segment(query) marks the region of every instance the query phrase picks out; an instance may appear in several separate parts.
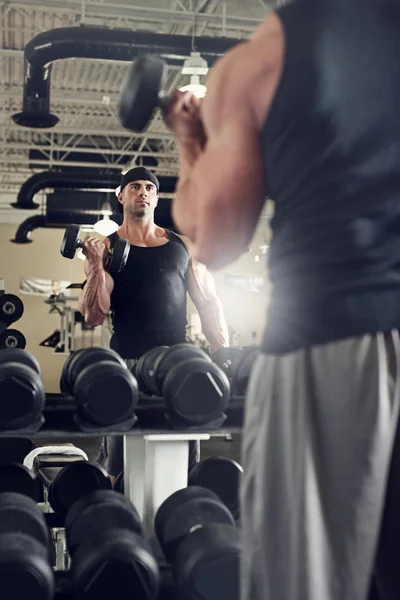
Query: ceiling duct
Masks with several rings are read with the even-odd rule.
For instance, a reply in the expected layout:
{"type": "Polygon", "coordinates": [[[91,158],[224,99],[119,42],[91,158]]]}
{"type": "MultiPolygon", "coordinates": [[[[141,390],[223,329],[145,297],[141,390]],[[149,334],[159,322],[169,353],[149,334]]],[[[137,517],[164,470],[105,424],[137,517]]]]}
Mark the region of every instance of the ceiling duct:
{"type": "MultiPolygon", "coordinates": [[[[121,174],[111,173],[90,173],[79,171],[60,172],[56,171],[47,171],[36,174],[31,177],[22,185],[18,194],[16,203],[11,204],[14,208],[31,210],[39,208],[40,204],[33,202],[34,195],[45,189],[92,190],[109,190],[114,192],[121,182],[121,174]]],[[[160,187],[161,193],[173,193],[175,189],[177,177],[159,176],[160,187]]]]}
{"type": "MultiPolygon", "coordinates": [[[[74,58],[83,58],[120,61],[131,61],[140,54],[154,54],[163,58],[170,64],[182,65],[193,49],[192,36],[153,33],[126,29],[111,29],[86,26],[54,29],[38,34],[26,45],[24,53],[25,65],[23,104],[22,112],[14,115],[13,120],[17,125],[34,128],[51,128],[59,121],[57,116],[50,113],[50,81],[52,62],[63,59],[74,58]]],[[[196,41],[196,49],[210,66],[223,54],[242,40],[238,39],[217,37],[199,37],[196,41]]]]}
{"type": "Polygon", "coordinates": [[[43,228],[47,226],[46,215],[36,215],[28,218],[20,224],[15,234],[15,238],[11,240],[13,243],[20,244],[25,244],[33,242],[30,237],[32,231],[38,228],[43,228]]]}

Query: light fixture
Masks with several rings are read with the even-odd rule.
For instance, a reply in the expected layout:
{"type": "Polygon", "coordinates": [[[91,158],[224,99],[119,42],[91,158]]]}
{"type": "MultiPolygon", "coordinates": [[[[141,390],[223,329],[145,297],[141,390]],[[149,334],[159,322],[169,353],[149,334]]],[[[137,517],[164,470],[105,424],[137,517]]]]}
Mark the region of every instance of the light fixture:
{"type": "Polygon", "coordinates": [[[108,236],[117,231],[119,227],[117,223],[109,218],[112,214],[111,206],[109,202],[105,202],[102,207],[100,212],[104,216],[94,224],[93,229],[96,232],[104,236],[108,236]]]}
{"type": "Polygon", "coordinates": [[[206,75],[208,72],[208,63],[201,56],[199,52],[192,51],[190,57],[185,60],[182,70],[182,75],[190,75],[190,84],[187,85],[180,88],[181,91],[189,91],[194,94],[197,98],[201,98],[205,97],[207,90],[206,86],[202,85],[200,82],[200,75],[206,75]]]}

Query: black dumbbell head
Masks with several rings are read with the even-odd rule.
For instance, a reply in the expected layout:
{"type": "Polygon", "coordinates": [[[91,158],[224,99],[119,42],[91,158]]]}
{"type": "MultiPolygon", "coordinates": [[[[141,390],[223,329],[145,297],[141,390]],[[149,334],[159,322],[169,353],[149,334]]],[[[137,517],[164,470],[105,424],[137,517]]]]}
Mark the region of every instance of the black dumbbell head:
{"type": "Polygon", "coordinates": [[[13,348],[19,348],[24,349],[26,345],[26,339],[24,335],[19,330],[13,329],[5,329],[0,335],[0,349],[13,348]]]}
{"type": "Polygon", "coordinates": [[[237,529],[227,524],[214,523],[206,525],[195,530],[183,540],[177,550],[173,563],[173,569],[174,577],[180,596],[186,600],[220,600],[224,598],[231,600],[239,600],[240,594],[240,556],[241,550],[240,535],[237,529]]]}
{"type": "Polygon", "coordinates": [[[216,494],[205,488],[193,486],[177,491],[164,501],[157,511],[154,524],[157,537],[167,560],[171,562],[180,543],[193,529],[206,524],[217,523],[223,523],[234,526],[235,521],[229,510],[222,503],[216,494]]]}
{"type": "Polygon", "coordinates": [[[77,598],[100,599],[113,597],[116,589],[132,595],[132,597],[145,600],[155,600],[158,596],[160,577],[158,566],[149,546],[142,536],[137,535],[131,531],[122,529],[104,530],[99,530],[96,535],[88,536],[76,551],[72,561],[71,571],[74,591],[77,598]]]}
{"type": "Polygon", "coordinates": [[[13,294],[4,294],[0,296],[0,322],[6,323],[8,325],[17,321],[22,317],[24,310],[24,306],[22,300],[17,296],[13,294]]]}
{"type": "Polygon", "coordinates": [[[173,367],[180,363],[189,359],[196,358],[201,359],[207,362],[211,362],[211,358],[200,348],[188,343],[181,343],[170,347],[167,351],[158,355],[154,365],[155,375],[155,383],[159,393],[163,392],[163,384],[166,377],[173,367]]]}
{"type": "Polygon", "coordinates": [[[109,258],[107,264],[107,269],[110,274],[116,274],[120,272],[125,268],[128,258],[130,250],[130,245],[129,241],[123,238],[118,238],[118,239],[110,253],[109,258]]]}
{"type": "Polygon", "coordinates": [[[63,375],[68,388],[72,391],[75,382],[78,376],[87,366],[98,365],[103,361],[114,362],[122,367],[126,369],[126,364],[122,358],[113,350],[99,346],[94,346],[89,348],[78,350],[71,355],[67,361],[68,364],[63,375]]]}
{"type": "Polygon", "coordinates": [[[163,393],[168,413],[173,421],[178,425],[183,424],[188,426],[199,427],[210,424],[222,416],[230,400],[230,386],[229,381],[222,369],[215,364],[202,358],[192,358],[177,364],[171,368],[165,379],[163,387],[163,393]]]}
{"type": "Polygon", "coordinates": [[[228,348],[222,348],[218,350],[212,354],[212,360],[224,371],[228,378],[232,384],[232,380],[236,364],[238,360],[243,352],[243,348],[237,347],[230,347],[228,348]]]}
{"type": "Polygon", "coordinates": [[[155,380],[155,363],[158,358],[168,350],[169,346],[158,346],[153,348],[152,348],[143,354],[139,359],[135,370],[139,386],[144,393],[153,394],[157,394],[158,391],[155,380]]]}
{"type": "Polygon", "coordinates": [[[55,589],[54,575],[50,563],[47,548],[31,536],[16,531],[0,534],[0,578],[3,598],[10,600],[20,600],[24,598],[31,598],[37,600],[53,600],[55,589]]]}
{"type": "Polygon", "coordinates": [[[196,464],[190,471],[188,481],[189,485],[194,485],[204,487],[213,491],[228,508],[236,519],[239,514],[239,494],[241,478],[243,471],[242,467],[234,460],[226,457],[210,457],[196,464]]]}
{"type": "Polygon", "coordinates": [[[0,364],[0,397],[2,400],[0,407],[0,429],[16,429],[26,427],[36,422],[41,415],[45,404],[45,392],[42,380],[36,371],[22,363],[7,363],[5,364],[0,364]]]}
{"type": "Polygon", "coordinates": [[[236,392],[241,395],[246,395],[248,384],[253,367],[260,353],[260,347],[253,346],[245,349],[235,366],[235,370],[233,376],[233,386],[236,392]]]}
{"type": "Polygon", "coordinates": [[[116,425],[133,417],[138,398],[138,387],[136,379],[129,370],[114,362],[105,361],[87,367],[78,375],[74,387],[74,394],[78,412],[83,420],[95,425],[104,426],[116,425]]]}
{"type": "Polygon", "coordinates": [[[29,536],[35,539],[41,544],[47,548],[49,541],[49,531],[41,511],[33,499],[16,492],[0,492],[0,536],[6,533],[20,532],[29,536]]]}
{"type": "Polygon", "coordinates": [[[67,543],[69,551],[72,556],[84,540],[95,535],[100,531],[107,529],[124,529],[140,535],[142,534],[142,528],[141,521],[136,509],[129,499],[121,494],[111,490],[98,490],[85,495],[79,499],[69,510],[65,521],[65,525],[67,534],[67,543]]]}
{"type": "Polygon", "coordinates": [[[0,494],[6,492],[15,492],[27,496],[37,502],[39,498],[39,484],[34,473],[22,464],[14,463],[8,464],[0,464],[0,494]]]}
{"type": "Polygon", "coordinates": [[[0,364],[6,364],[4,363],[14,362],[24,364],[32,369],[38,373],[38,375],[41,375],[41,371],[39,363],[35,356],[29,352],[23,349],[19,348],[5,348],[0,350],[0,364]]]}
{"type": "Polygon", "coordinates": [[[54,511],[61,515],[66,515],[70,508],[82,497],[94,491],[111,488],[111,482],[106,472],[100,465],[86,461],[78,461],[67,465],[59,471],[49,487],[49,501],[54,511]]]}
{"type": "Polygon", "coordinates": [[[159,106],[160,100],[160,95],[164,88],[167,72],[166,63],[158,57],[142,55],[136,58],[131,67],[123,86],[119,102],[118,117],[120,122],[123,127],[135,132],[141,132],[146,129],[153,114],[155,109],[159,106]]]}
{"type": "Polygon", "coordinates": [[[79,225],[71,224],[67,228],[64,234],[60,250],[62,256],[69,259],[73,259],[80,239],[81,229],[82,229],[79,225]]]}

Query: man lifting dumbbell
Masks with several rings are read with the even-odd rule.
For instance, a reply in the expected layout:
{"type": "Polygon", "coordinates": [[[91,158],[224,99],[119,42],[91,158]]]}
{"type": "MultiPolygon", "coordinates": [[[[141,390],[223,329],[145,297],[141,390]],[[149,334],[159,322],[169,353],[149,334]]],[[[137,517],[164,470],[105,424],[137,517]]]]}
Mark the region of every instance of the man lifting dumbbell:
{"type": "MultiPolygon", "coordinates": [[[[400,597],[400,574],[397,558],[400,544],[399,487],[397,483],[400,460],[399,410],[400,406],[400,287],[399,116],[400,7],[397,1],[298,0],[269,15],[252,37],[229,52],[212,69],[202,106],[190,95],[178,93],[162,104],[167,123],[176,134],[182,163],[173,208],[176,226],[193,240],[195,257],[209,265],[224,265],[244,251],[253,233],[267,192],[275,202],[272,242],[269,251],[269,273],[273,284],[262,356],[258,358],[249,387],[244,435],[242,517],[244,542],[242,600],[316,600],[366,600],[374,566],[381,600],[400,597]]],[[[130,94],[129,81],[123,96],[125,110],[130,94]]]]}
{"type": "MultiPolygon", "coordinates": [[[[145,352],[154,346],[169,345],[186,342],[186,293],[188,292],[199,313],[204,333],[213,350],[229,345],[228,332],[221,303],[217,295],[213,278],[205,267],[191,257],[191,243],[189,239],[157,226],[154,220],[154,211],[158,203],[159,181],[149,169],[138,167],[130,170],[123,177],[118,198],[120,211],[125,216],[122,225],[116,233],[102,241],[90,237],[81,244],[86,257],[85,270],[87,281],[79,300],[79,308],[87,323],[94,326],[100,325],[112,309],[113,333],[110,345],[130,366],[145,352]],[[123,271],[111,275],[104,267],[104,259],[122,237],[130,242],[130,250],[126,265],[123,271]]],[[[122,469],[122,438],[108,438],[104,439],[99,460],[114,478],[122,469]]],[[[196,457],[192,456],[190,462],[194,462],[196,457]]]]}

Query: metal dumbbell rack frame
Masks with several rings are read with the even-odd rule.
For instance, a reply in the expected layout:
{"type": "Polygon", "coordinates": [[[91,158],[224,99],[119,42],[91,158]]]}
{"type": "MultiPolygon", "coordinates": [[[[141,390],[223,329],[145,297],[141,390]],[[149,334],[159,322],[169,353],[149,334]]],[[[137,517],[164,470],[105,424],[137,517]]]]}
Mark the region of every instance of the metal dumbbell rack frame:
{"type": "MultiPolygon", "coordinates": [[[[104,435],[124,435],[124,482],[125,494],[135,505],[142,519],[145,534],[148,540],[153,543],[157,558],[162,559],[161,555],[157,557],[158,546],[155,541],[153,526],[155,513],[164,500],[174,492],[187,486],[188,480],[189,440],[207,440],[213,435],[225,435],[242,431],[244,397],[233,397],[226,412],[226,419],[220,428],[211,430],[204,427],[195,431],[172,430],[170,425],[164,414],[164,398],[150,398],[141,394],[136,411],[137,420],[130,430],[122,432],[117,427],[110,429],[94,428],[88,431],[81,430],[78,425],[74,399],[60,394],[47,394],[44,415],[44,423],[39,430],[0,430],[0,437],[23,437],[49,440],[64,437],[78,442],[81,437],[98,437],[104,435]]],[[[55,571],[57,587],[56,600],[70,600],[68,572],[55,571]]],[[[49,513],[46,517],[49,527],[62,527],[57,515],[49,513]]],[[[162,592],[159,599],[175,598],[176,593],[162,592]]],[[[161,564],[161,571],[168,571],[166,565],[161,564]]]]}

